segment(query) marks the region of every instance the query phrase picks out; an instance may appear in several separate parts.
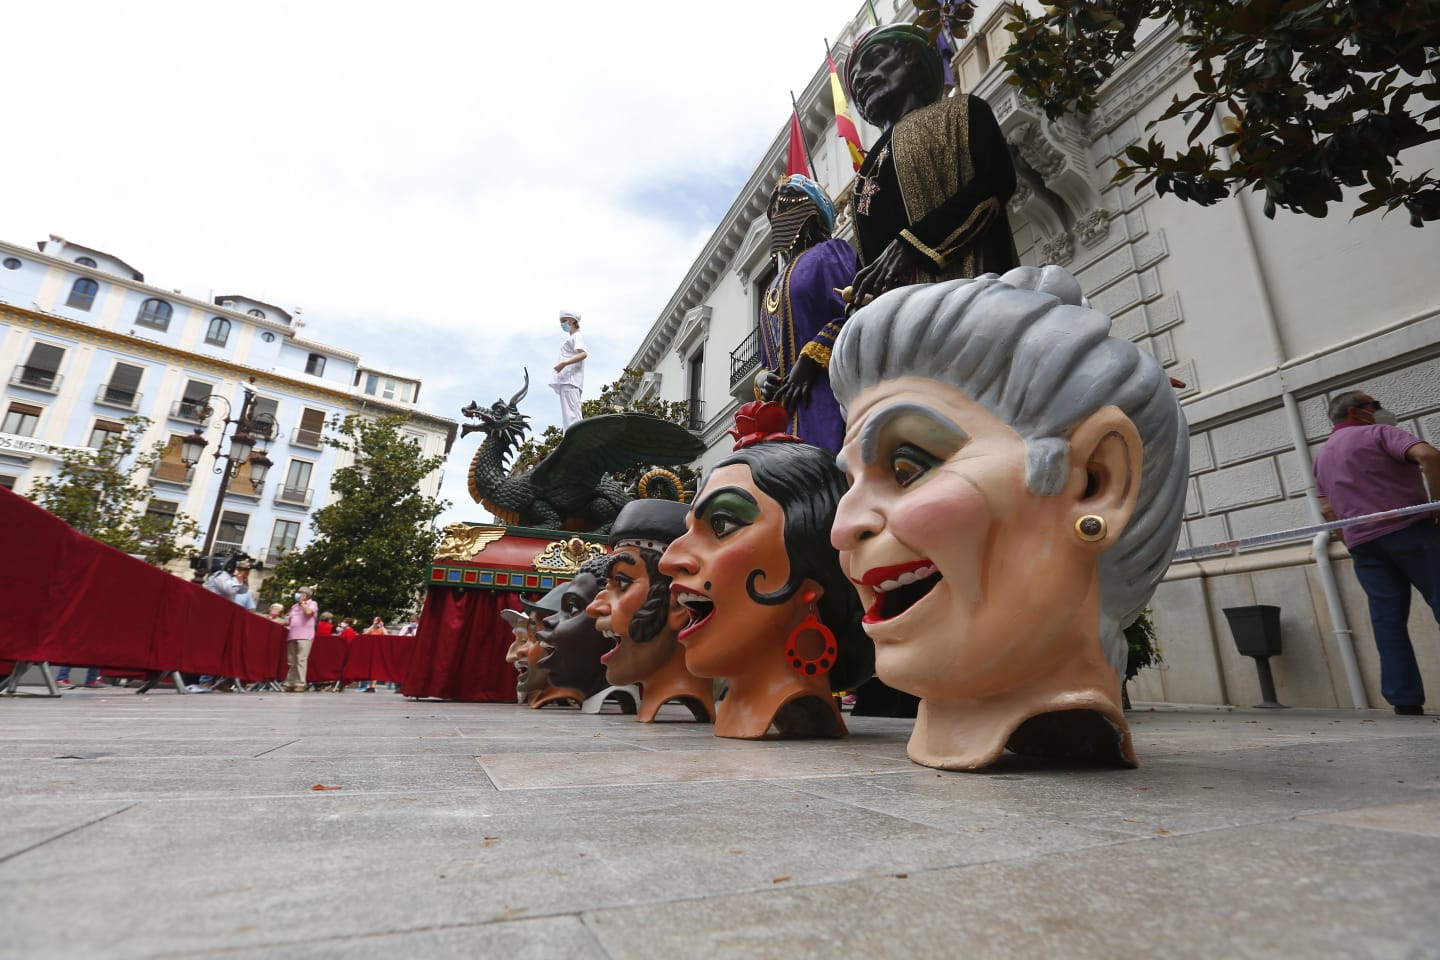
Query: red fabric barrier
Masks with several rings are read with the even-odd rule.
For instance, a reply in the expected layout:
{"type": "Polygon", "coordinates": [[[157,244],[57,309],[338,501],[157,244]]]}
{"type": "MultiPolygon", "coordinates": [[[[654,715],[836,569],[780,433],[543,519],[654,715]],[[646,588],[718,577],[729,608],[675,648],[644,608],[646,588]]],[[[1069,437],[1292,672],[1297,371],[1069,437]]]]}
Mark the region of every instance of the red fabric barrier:
{"type": "Polygon", "coordinates": [[[228,600],[76,532],[58,518],[9,491],[0,488],[0,530],[4,531],[0,560],[0,581],[6,593],[6,616],[0,620],[0,657],[65,665],[133,670],[170,670],[238,677],[249,682],[278,678],[273,665],[284,660],[285,628],[247,611],[228,600]]]}
{"type": "Polygon", "coordinates": [[[325,637],[317,637],[312,644],[307,664],[306,677],[308,683],[332,683],[342,679],[347,656],[347,642],[338,636],[333,635],[325,637]]]}
{"type": "Polygon", "coordinates": [[[344,668],[344,679],[348,682],[371,680],[378,682],[404,683],[416,638],[408,636],[369,634],[361,634],[351,642],[344,668]]]}
{"type": "Polygon", "coordinates": [[[513,637],[512,629],[499,617],[502,609],[519,609],[519,595],[494,591],[430,587],[401,690],[407,696],[473,702],[515,702],[515,672],[504,660],[513,637]]]}

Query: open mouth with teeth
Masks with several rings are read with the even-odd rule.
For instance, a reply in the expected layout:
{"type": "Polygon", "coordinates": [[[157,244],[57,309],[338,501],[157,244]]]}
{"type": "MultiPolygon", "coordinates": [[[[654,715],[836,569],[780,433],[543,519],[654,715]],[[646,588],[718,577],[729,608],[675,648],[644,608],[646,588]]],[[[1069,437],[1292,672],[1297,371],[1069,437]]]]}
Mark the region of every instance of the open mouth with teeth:
{"type": "Polygon", "coordinates": [[[713,600],[702,594],[672,584],[672,594],[675,600],[686,608],[690,616],[690,623],[680,630],[678,638],[682,641],[702,627],[713,615],[715,606],[713,600]]]}
{"type": "Polygon", "coordinates": [[[618,634],[608,629],[600,631],[601,635],[608,640],[613,641],[612,648],[600,656],[600,663],[607,663],[620,649],[624,639],[618,634]]]}
{"type": "Polygon", "coordinates": [[[862,579],[854,581],[870,588],[876,594],[873,602],[862,618],[862,623],[881,623],[900,616],[929,594],[942,578],[936,566],[926,558],[904,564],[875,568],[867,572],[862,579]]]}

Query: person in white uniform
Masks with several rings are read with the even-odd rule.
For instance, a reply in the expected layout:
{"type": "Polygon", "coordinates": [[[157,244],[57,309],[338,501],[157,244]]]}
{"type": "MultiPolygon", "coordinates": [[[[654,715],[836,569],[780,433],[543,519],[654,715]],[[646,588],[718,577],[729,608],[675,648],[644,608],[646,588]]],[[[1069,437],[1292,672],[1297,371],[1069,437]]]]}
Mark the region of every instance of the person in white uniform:
{"type": "Polygon", "coordinates": [[[567,311],[560,311],[560,323],[567,336],[561,347],[550,386],[559,396],[562,414],[562,427],[566,429],[580,417],[580,406],[584,375],[584,361],[588,358],[580,328],[580,318],[578,314],[567,311]]]}

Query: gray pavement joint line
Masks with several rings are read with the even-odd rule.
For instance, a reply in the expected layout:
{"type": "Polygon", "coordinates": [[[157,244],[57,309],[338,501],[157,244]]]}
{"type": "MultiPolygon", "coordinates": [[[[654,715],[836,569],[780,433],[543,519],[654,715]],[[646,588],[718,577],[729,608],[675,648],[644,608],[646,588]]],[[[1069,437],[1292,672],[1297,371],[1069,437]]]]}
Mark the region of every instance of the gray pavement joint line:
{"type": "Polygon", "coordinates": [[[253,755],[252,759],[257,759],[264,756],[299,742],[302,738],[297,738],[287,742],[276,746],[257,754],[253,755]]]}
{"type": "MultiPolygon", "coordinates": [[[[203,955],[211,956],[235,953],[254,954],[258,951],[334,943],[354,942],[385,937],[400,937],[418,934],[489,927],[507,924],[524,924],[541,921],[574,918],[594,937],[594,933],[584,924],[582,914],[587,911],[572,910],[548,913],[448,923],[438,923],[417,927],[411,927],[355,933],[341,933],[291,940],[277,940],[229,946],[205,945],[203,955]]],[[[193,958],[197,952],[194,948],[185,951],[147,954],[148,960],[171,960],[175,958],[193,958]]],[[[673,901],[648,901],[633,906],[647,906],[668,903],[673,901]]],[[[632,904],[622,904],[614,907],[599,908],[604,910],[629,908],[632,904]]],[[[614,956],[601,948],[603,954],[607,957],[614,956]]]]}
{"type": "Polygon", "coordinates": [[[127,811],[140,804],[143,801],[136,800],[120,808],[55,834],[14,852],[0,857],[0,865],[13,859],[47,844],[127,811]]]}
{"type": "Polygon", "coordinates": [[[497,794],[501,791],[497,783],[495,782],[479,756],[473,756],[473,762],[485,778],[486,782],[490,785],[491,790],[497,794]]]}

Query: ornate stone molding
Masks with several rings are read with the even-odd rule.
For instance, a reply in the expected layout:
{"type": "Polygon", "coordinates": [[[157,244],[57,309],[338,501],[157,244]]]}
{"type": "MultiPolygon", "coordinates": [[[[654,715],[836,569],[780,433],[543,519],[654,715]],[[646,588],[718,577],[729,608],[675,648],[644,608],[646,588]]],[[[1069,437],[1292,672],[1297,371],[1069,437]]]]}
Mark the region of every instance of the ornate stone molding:
{"type": "Polygon", "coordinates": [[[1074,242],[1069,233],[1060,233],[1049,237],[1040,243],[1039,248],[1042,263],[1059,265],[1063,266],[1069,264],[1073,258],[1074,252],[1074,242]]]}
{"type": "Polygon", "coordinates": [[[1082,244],[1087,247],[1093,247],[1103,240],[1109,233],[1109,212],[1102,207],[1097,207],[1088,211],[1077,220],[1075,226],[1075,233],[1082,244]]]}
{"type": "Polygon", "coordinates": [[[695,307],[687,311],[673,343],[674,353],[684,361],[697,346],[703,345],[708,338],[712,313],[712,309],[708,304],[695,307]]]}

